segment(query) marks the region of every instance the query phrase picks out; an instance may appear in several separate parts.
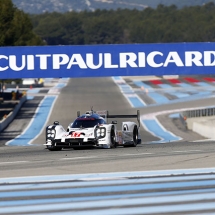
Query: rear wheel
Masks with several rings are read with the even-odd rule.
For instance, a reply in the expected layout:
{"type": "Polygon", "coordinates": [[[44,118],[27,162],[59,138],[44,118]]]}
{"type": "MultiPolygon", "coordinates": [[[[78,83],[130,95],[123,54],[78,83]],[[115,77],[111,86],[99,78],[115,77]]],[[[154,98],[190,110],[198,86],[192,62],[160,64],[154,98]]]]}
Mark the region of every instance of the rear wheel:
{"type": "Polygon", "coordinates": [[[116,142],[115,131],[114,126],[111,127],[110,138],[110,148],[116,148],[116,142]]]}
{"type": "Polygon", "coordinates": [[[135,124],[133,131],[133,142],[132,146],[135,147],[136,147],[136,146],[138,142],[138,129],[136,125],[135,124]]]}
{"type": "Polygon", "coordinates": [[[132,139],[134,140],[127,142],[128,143],[123,146],[125,147],[136,147],[136,146],[138,143],[138,129],[136,125],[135,124],[133,131],[133,138],[132,139]]]}

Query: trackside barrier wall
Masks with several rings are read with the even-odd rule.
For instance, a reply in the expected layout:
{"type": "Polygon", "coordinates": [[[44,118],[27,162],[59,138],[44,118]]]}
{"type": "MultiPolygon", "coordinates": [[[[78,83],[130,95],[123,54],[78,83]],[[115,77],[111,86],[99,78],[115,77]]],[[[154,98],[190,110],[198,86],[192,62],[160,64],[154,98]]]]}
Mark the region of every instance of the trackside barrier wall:
{"type": "Polygon", "coordinates": [[[200,109],[185,111],[180,114],[180,117],[182,121],[187,127],[189,129],[193,130],[193,123],[195,122],[199,122],[212,119],[215,118],[215,109],[213,106],[212,108],[208,108],[200,109]]]}
{"type": "Polygon", "coordinates": [[[182,75],[187,75],[214,74],[215,68],[215,42],[207,42],[205,43],[179,43],[145,44],[102,45],[65,46],[46,46],[24,47],[0,47],[0,79],[38,78],[50,78],[73,77],[99,77],[122,76],[143,76],[182,75]]]}
{"type": "Polygon", "coordinates": [[[193,126],[192,130],[197,133],[201,135],[202,136],[212,139],[215,139],[215,118],[213,119],[207,120],[199,122],[193,122],[193,126]]]}
{"type": "Polygon", "coordinates": [[[26,100],[27,99],[26,96],[23,96],[19,101],[19,102],[15,107],[11,113],[10,111],[10,113],[6,118],[1,121],[0,122],[0,132],[4,130],[13,120],[22,106],[26,100]]]}
{"type": "Polygon", "coordinates": [[[183,123],[186,125],[188,129],[192,130],[197,133],[204,137],[211,139],[215,139],[215,107],[211,107],[211,108],[198,109],[194,110],[185,111],[180,114],[180,117],[183,123]]]}

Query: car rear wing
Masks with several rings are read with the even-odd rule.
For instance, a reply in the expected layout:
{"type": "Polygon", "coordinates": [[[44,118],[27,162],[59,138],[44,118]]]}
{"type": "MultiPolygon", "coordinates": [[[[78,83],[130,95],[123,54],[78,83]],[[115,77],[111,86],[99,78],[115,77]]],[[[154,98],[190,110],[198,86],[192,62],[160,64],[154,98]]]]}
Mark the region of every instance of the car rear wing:
{"type": "Polygon", "coordinates": [[[140,126],[140,112],[141,111],[137,110],[137,114],[131,115],[130,114],[126,115],[110,115],[108,111],[107,112],[107,116],[105,117],[110,118],[136,118],[138,122],[139,128],[140,126]]]}
{"type": "MultiPolygon", "coordinates": [[[[107,110],[94,111],[92,110],[90,111],[85,112],[87,113],[91,113],[91,114],[95,113],[99,115],[104,118],[105,118],[106,121],[107,117],[107,110]]],[[[81,114],[80,111],[77,111],[77,117],[80,117],[81,114]]]]}
{"type": "MultiPolygon", "coordinates": [[[[92,112],[96,113],[102,117],[107,121],[109,117],[110,118],[136,118],[138,122],[138,126],[140,127],[140,112],[141,111],[137,110],[137,114],[131,115],[132,114],[124,115],[110,115],[108,111],[106,110],[103,110],[99,111],[94,111],[92,112]]],[[[80,111],[77,112],[77,117],[81,116],[80,115],[80,111]]]]}

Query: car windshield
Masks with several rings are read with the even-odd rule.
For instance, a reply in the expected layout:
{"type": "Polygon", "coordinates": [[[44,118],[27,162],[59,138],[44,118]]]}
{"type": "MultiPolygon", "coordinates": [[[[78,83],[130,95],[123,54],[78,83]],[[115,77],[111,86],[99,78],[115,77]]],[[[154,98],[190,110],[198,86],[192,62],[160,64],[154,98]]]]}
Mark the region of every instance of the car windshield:
{"type": "Polygon", "coordinates": [[[76,119],[72,125],[72,128],[87,128],[94,127],[96,125],[105,124],[105,121],[103,119],[87,118],[78,118],[80,119],[76,119]]]}

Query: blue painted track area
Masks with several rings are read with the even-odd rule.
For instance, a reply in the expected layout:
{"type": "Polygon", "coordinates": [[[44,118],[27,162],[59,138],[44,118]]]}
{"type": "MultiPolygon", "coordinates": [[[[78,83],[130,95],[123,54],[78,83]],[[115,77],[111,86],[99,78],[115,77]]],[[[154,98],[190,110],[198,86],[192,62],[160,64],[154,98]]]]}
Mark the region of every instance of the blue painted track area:
{"type": "Polygon", "coordinates": [[[171,170],[161,171],[130,172],[86,174],[74,175],[46,176],[11,178],[0,179],[0,214],[45,214],[60,214],[65,215],[69,214],[88,215],[94,214],[98,215],[105,214],[113,215],[154,214],[198,214],[199,211],[204,211],[205,214],[212,214],[215,209],[214,199],[215,199],[214,189],[215,183],[215,168],[207,169],[171,170]]]}
{"type": "Polygon", "coordinates": [[[145,129],[151,133],[155,136],[161,139],[160,141],[154,141],[151,143],[162,143],[176,141],[181,140],[181,138],[176,136],[170,132],[165,129],[158,121],[159,120],[153,119],[149,119],[151,120],[142,120],[142,124],[144,125],[145,129]]]}
{"type": "Polygon", "coordinates": [[[36,112],[29,125],[23,133],[16,138],[8,142],[7,141],[7,145],[12,146],[25,146],[30,145],[30,143],[34,140],[44,127],[46,124],[46,122],[50,113],[52,105],[53,105],[57,97],[58,96],[46,96],[41,102],[39,106],[36,111],[36,112]]]}
{"type": "Polygon", "coordinates": [[[132,107],[137,108],[148,106],[152,106],[172,103],[183,102],[190,100],[195,100],[200,99],[203,95],[206,99],[214,96],[215,90],[215,79],[207,77],[200,77],[195,79],[188,77],[181,77],[177,79],[166,79],[159,77],[159,79],[146,80],[144,77],[140,77],[137,79],[118,77],[113,77],[113,79],[120,89],[123,94],[131,104],[132,107]],[[134,97],[138,98],[138,102],[135,100],[130,99],[131,95],[134,97]],[[150,98],[151,102],[146,99],[150,98]]]}
{"type": "MultiPolygon", "coordinates": [[[[159,106],[165,104],[170,104],[202,99],[202,97],[207,98],[213,98],[215,91],[215,78],[211,77],[205,77],[201,76],[193,77],[178,76],[178,78],[170,77],[168,79],[161,77],[152,76],[148,77],[121,77],[117,76],[112,78],[116,84],[117,84],[121,92],[128,101],[133,108],[143,108],[153,106],[159,106]]],[[[152,117],[146,120],[145,118],[141,120],[143,127],[154,136],[158,137],[161,140],[150,142],[153,143],[162,143],[182,140],[182,138],[175,135],[171,132],[166,130],[162,125],[157,119],[156,117],[152,117]]],[[[173,115],[170,117],[173,118],[173,115]]]]}

